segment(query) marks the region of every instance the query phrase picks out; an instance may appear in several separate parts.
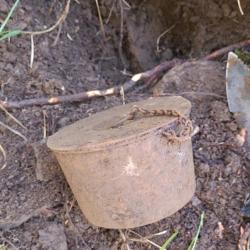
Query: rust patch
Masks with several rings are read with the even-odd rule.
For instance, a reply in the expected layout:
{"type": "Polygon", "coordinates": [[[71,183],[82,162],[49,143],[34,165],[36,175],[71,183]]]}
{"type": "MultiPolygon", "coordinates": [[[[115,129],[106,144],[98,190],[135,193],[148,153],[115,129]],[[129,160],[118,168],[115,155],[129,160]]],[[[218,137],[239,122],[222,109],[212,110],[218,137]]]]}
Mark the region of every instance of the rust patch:
{"type": "Polygon", "coordinates": [[[250,87],[250,75],[248,75],[244,77],[244,81],[246,86],[250,87]]]}
{"type": "Polygon", "coordinates": [[[227,62],[228,68],[233,67],[236,63],[237,65],[238,59],[237,57],[236,57],[229,57],[227,62]]]}

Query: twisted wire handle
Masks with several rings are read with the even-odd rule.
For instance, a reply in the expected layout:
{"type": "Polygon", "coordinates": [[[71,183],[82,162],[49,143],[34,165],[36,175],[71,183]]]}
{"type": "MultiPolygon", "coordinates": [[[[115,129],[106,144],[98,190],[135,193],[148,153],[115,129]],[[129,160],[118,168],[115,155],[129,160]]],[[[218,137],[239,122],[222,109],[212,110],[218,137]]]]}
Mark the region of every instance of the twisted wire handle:
{"type": "Polygon", "coordinates": [[[179,126],[180,126],[180,131],[177,136],[176,131],[170,128],[169,128],[162,132],[162,135],[166,137],[171,143],[177,142],[181,142],[185,141],[191,137],[193,130],[193,128],[192,121],[188,118],[180,114],[178,111],[170,109],[155,109],[151,110],[143,108],[137,106],[133,106],[131,110],[127,116],[111,128],[115,128],[122,125],[125,121],[130,120],[134,120],[138,114],[143,114],[141,115],[145,117],[160,116],[167,116],[178,117],[177,121],[179,126]]]}

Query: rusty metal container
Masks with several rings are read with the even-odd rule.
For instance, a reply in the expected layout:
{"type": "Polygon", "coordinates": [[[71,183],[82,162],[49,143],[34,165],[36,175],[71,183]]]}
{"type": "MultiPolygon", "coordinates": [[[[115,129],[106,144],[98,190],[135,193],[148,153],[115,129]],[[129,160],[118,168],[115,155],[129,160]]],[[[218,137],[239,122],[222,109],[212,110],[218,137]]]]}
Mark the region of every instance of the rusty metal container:
{"type": "Polygon", "coordinates": [[[166,115],[143,116],[132,119],[125,119],[130,113],[133,106],[135,105],[146,110],[175,110],[184,116],[189,116],[191,105],[189,101],[181,97],[159,97],[115,107],[88,117],[62,129],[47,139],[47,145],[55,154],[81,209],[88,220],[94,225],[107,228],[132,228],[152,223],[171,215],[183,207],[191,198],[195,189],[195,183],[191,136],[186,137],[185,139],[175,143],[163,135],[177,122],[178,117],[166,115]]]}

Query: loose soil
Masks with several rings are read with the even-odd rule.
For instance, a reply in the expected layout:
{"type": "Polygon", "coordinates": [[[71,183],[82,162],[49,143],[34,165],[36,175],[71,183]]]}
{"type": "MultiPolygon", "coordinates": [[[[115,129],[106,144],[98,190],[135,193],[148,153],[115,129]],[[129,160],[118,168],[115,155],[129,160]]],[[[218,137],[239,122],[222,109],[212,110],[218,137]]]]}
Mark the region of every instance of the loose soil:
{"type": "MultiPolygon", "coordinates": [[[[121,31],[121,10],[117,4],[109,22],[105,27],[107,39],[105,43],[101,32],[94,1],[72,1],[70,12],[64,24],[58,42],[54,45],[57,34],[56,30],[48,34],[34,37],[35,55],[33,69],[29,68],[30,50],[30,37],[22,36],[0,43],[0,99],[17,100],[53,95],[65,95],[93,89],[103,89],[120,84],[129,78],[123,72],[136,73],[141,70],[148,69],[164,60],[169,60],[175,57],[188,58],[199,57],[215,49],[247,38],[249,32],[250,6],[242,2],[245,16],[240,15],[236,1],[170,1],[134,1],[129,9],[123,4],[123,43],[120,47],[121,31]],[[159,41],[159,51],[156,53],[156,43],[158,35],[173,25],[175,26],[159,41]]],[[[11,113],[26,126],[27,130],[20,128],[4,113],[0,112],[0,120],[22,133],[28,138],[28,142],[7,130],[0,127],[0,142],[7,154],[7,167],[0,172],[0,244],[4,244],[10,249],[127,249],[119,231],[96,228],[88,223],[81,212],[56,161],[41,142],[44,137],[44,132],[48,136],[65,126],[99,111],[122,104],[122,98],[114,96],[104,98],[94,99],[88,102],[50,106],[24,108],[20,110],[12,110],[11,113]]],[[[160,245],[176,230],[180,232],[168,249],[187,249],[197,229],[201,212],[205,211],[205,220],[196,249],[236,249],[240,236],[240,228],[246,226],[240,215],[240,210],[249,187],[249,156],[245,148],[236,145],[240,127],[233,115],[229,112],[225,96],[225,63],[223,58],[220,62],[188,61],[168,72],[153,90],[135,90],[125,96],[125,101],[129,102],[148,98],[149,96],[163,94],[175,94],[182,95],[192,101],[192,120],[200,129],[199,133],[193,137],[193,147],[197,187],[194,198],[182,209],[172,216],[153,224],[133,230],[138,234],[144,237],[166,230],[167,234],[149,239],[160,245]]],[[[53,24],[64,8],[65,1],[40,1],[22,0],[9,27],[33,30],[40,30],[53,24]]],[[[157,249],[133,233],[124,231],[131,249],[157,249]],[[140,239],[140,242],[130,241],[134,238],[140,239]]],[[[113,1],[106,1],[101,6],[101,12],[106,21],[113,1]]],[[[0,18],[4,18],[10,5],[8,1],[0,0],[0,18]]]]}

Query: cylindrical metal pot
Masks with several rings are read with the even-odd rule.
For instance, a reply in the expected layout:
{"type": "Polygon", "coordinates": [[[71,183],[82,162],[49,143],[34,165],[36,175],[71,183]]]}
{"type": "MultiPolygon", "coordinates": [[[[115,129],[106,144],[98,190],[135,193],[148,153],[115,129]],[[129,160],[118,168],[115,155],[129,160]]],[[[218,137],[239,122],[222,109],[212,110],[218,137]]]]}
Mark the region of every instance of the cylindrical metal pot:
{"type": "Polygon", "coordinates": [[[178,118],[173,116],[160,115],[141,117],[131,120],[126,119],[133,105],[149,110],[163,109],[176,110],[183,115],[188,116],[191,108],[190,102],[181,97],[160,97],[117,107],[98,113],[64,128],[48,139],[48,146],[55,154],[81,209],[88,220],[94,225],[107,228],[132,228],[152,223],[171,215],[184,206],[191,198],[195,189],[195,182],[192,149],[191,136],[182,141],[174,143],[163,135],[178,118]]]}

